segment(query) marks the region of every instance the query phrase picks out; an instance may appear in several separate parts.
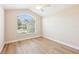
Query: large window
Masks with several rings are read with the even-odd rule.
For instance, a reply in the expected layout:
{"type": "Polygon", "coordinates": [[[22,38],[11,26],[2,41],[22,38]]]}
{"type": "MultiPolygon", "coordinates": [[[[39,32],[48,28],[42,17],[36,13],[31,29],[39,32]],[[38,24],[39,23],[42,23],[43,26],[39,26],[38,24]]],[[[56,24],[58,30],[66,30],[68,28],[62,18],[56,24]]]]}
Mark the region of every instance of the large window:
{"type": "Polygon", "coordinates": [[[31,34],[35,33],[35,21],[32,16],[24,13],[17,15],[17,32],[23,34],[31,34]]]}

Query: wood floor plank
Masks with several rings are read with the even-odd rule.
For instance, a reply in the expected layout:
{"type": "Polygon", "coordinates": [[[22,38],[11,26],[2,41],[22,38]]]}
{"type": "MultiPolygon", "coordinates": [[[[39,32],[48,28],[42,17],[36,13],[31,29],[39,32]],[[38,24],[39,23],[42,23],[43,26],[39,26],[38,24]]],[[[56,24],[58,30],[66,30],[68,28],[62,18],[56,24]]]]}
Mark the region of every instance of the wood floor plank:
{"type": "Polygon", "coordinates": [[[4,54],[78,54],[79,52],[79,50],[77,50],[73,48],[63,45],[51,40],[41,37],[37,38],[35,38],[21,41],[8,44],[6,44],[2,52],[4,54]]]}

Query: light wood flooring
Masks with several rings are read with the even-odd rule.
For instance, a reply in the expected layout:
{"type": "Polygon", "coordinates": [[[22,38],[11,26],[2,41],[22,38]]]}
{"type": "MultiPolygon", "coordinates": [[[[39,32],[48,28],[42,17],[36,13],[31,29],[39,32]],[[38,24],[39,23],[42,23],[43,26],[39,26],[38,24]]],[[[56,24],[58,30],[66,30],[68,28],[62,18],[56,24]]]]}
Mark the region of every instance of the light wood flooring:
{"type": "Polygon", "coordinates": [[[2,54],[78,54],[79,52],[78,50],[74,49],[64,45],[60,44],[56,42],[52,41],[51,40],[40,37],[38,38],[29,39],[22,41],[16,42],[14,43],[6,44],[2,52],[2,54]]]}

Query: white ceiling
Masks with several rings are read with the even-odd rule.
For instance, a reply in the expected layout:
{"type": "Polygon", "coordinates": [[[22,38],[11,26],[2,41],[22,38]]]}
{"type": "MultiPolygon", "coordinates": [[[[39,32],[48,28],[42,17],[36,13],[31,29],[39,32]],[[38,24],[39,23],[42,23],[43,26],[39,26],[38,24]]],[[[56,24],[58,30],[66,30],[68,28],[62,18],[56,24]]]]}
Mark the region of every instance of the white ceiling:
{"type": "Polygon", "coordinates": [[[34,12],[40,15],[45,17],[46,15],[46,17],[49,16],[50,16],[63,9],[66,8],[73,6],[72,4],[52,4],[48,7],[42,9],[45,11],[41,11],[34,8],[35,6],[35,4],[13,4],[15,5],[11,4],[5,4],[1,6],[5,7],[3,8],[6,9],[30,9],[34,12]]]}
{"type": "Polygon", "coordinates": [[[44,8],[44,11],[43,12],[39,10],[31,9],[32,10],[37,13],[43,16],[47,16],[45,17],[50,16],[61,10],[65,8],[68,8],[74,5],[62,4],[52,4],[51,6],[44,8]]]}

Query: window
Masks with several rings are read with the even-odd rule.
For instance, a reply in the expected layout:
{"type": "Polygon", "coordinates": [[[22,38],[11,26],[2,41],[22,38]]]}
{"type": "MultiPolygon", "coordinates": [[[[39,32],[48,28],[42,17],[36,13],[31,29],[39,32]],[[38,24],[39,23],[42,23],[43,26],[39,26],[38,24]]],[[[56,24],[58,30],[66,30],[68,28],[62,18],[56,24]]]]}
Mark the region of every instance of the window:
{"type": "Polygon", "coordinates": [[[19,14],[17,17],[17,32],[23,34],[31,34],[35,33],[35,21],[32,16],[24,13],[23,14],[19,14]]]}

